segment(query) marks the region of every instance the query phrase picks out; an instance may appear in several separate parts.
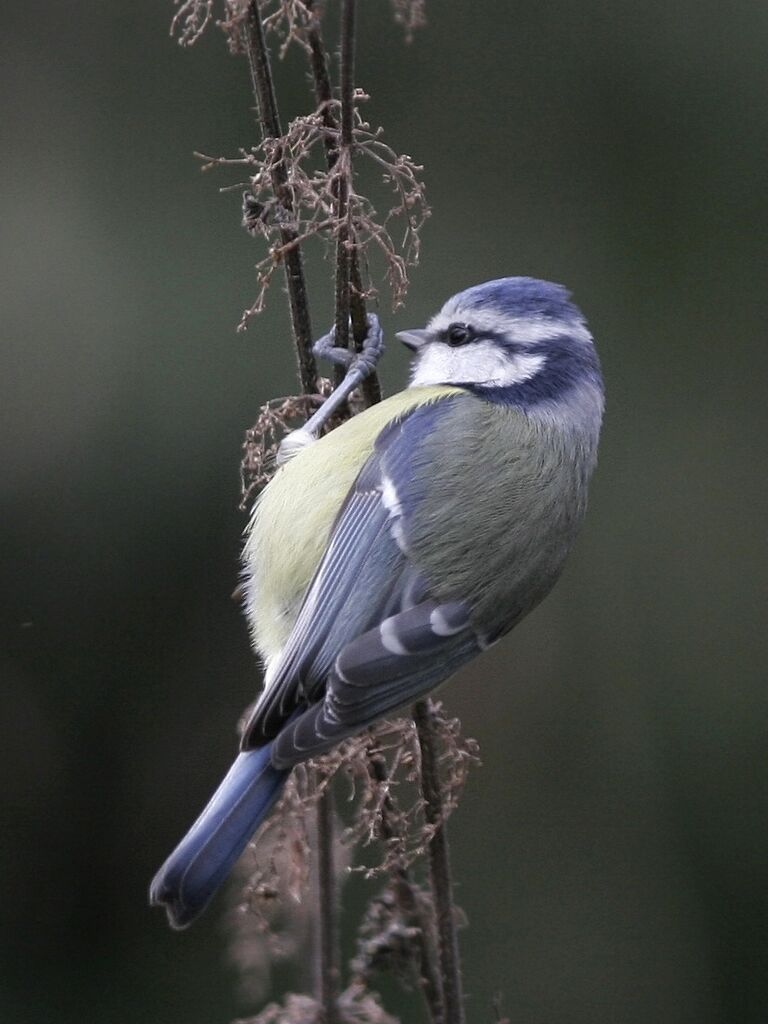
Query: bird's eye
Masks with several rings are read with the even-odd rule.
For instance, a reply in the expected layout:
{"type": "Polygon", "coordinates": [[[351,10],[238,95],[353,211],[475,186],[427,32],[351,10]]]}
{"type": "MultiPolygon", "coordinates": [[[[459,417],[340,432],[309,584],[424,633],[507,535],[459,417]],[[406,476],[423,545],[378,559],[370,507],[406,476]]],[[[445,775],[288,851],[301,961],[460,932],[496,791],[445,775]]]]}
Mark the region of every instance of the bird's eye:
{"type": "Polygon", "coordinates": [[[456,347],[467,343],[473,339],[473,332],[469,325],[458,323],[454,323],[448,327],[445,337],[445,341],[451,346],[456,347]]]}

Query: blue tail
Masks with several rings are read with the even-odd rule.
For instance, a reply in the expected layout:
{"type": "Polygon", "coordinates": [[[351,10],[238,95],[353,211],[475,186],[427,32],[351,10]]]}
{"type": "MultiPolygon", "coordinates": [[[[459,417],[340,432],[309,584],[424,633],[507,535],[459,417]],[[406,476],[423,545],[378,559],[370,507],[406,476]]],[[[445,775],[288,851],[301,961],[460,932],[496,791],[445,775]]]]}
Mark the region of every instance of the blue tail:
{"type": "Polygon", "coordinates": [[[275,769],[270,762],[271,743],[263,747],[239,754],[229,771],[198,819],[155,876],[150,887],[150,904],[165,905],[171,927],[181,929],[190,924],[204,908],[225,879],[256,829],[266,817],[281,791],[289,772],[275,769]]]}

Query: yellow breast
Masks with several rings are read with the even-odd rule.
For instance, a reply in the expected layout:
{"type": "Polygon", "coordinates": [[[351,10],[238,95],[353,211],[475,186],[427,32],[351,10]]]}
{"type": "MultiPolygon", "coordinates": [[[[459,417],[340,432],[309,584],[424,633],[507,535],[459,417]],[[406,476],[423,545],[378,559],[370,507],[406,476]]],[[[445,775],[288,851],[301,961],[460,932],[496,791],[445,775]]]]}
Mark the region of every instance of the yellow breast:
{"type": "Polygon", "coordinates": [[[246,611],[255,646],[267,664],[279,653],[292,628],[305,592],[326,548],[333,523],[349,490],[363,465],[372,452],[376,438],[385,426],[416,406],[429,403],[456,393],[459,389],[443,386],[409,388],[368,409],[301,451],[289,462],[279,469],[256,503],[248,529],[244,552],[246,611]]]}

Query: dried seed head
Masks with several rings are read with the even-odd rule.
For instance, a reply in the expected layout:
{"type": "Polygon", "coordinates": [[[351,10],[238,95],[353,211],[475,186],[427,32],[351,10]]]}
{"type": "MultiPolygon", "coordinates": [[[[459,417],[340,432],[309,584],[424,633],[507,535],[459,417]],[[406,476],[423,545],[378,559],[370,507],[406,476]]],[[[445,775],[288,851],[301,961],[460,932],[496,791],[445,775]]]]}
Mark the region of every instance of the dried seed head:
{"type": "Polygon", "coordinates": [[[426,0],[392,0],[392,5],[395,22],[403,26],[405,33],[406,42],[411,43],[414,37],[415,31],[426,25],[426,0]]]}

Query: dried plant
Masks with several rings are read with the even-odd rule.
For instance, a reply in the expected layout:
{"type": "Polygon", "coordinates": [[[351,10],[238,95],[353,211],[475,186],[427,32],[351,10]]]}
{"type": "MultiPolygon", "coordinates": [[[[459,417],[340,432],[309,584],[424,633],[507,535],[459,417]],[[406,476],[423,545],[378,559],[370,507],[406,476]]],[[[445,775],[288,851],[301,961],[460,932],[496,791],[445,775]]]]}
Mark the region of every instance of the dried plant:
{"type": "Polygon", "coordinates": [[[322,377],[318,382],[318,393],[309,395],[289,396],[270,400],[262,406],[255,424],[246,431],[240,468],[241,484],[241,510],[248,511],[259,491],[268,483],[275,471],[277,452],[283,438],[292,430],[297,428],[320,406],[331,390],[331,383],[322,377]]]}
{"type": "MultiPolygon", "coordinates": [[[[242,994],[251,1002],[261,999],[269,988],[272,967],[275,963],[299,957],[308,947],[312,937],[313,902],[311,898],[312,876],[311,870],[313,842],[310,825],[315,805],[328,782],[320,773],[323,767],[300,766],[292,773],[273,812],[254,837],[236,867],[230,892],[233,901],[226,917],[229,959],[237,967],[242,994]]],[[[350,853],[337,842],[334,859],[335,869],[340,877],[347,872],[350,853]]]]}
{"type": "MultiPolygon", "coordinates": [[[[262,999],[269,987],[272,964],[299,956],[312,937],[317,974],[314,997],[290,993],[243,1024],[394,1024],[372,986],[383,971],[422,993],[432,1024],[463,1024],[464,1016],[456,933],[462,918],[454,906],[445,825],[458,802],[470,767],[479,761],[476,742],[462,738],[459,723],[430,700],[415,706],[413,718],[381,723],[294,772],[275,811],[260,830],[235,871],[236,898],[227,915],[231,955],[251,1000],[262,999]],[[335,891],[353,870],[374,890],[361,923],[346,987],[341,983],[335,891]],[[341,791],[343,778],[347,795],[343,829],[335,826],[331,790],[341,791]],[[426,865],[429,887],[420,881],[426,865]]],[[[372,129],[359,110],[369,97],[354,85],[355,0],[341,0],[340,85],[334,92],[321,27],[322,6],[312,0],[223,0],[218,22],[233,53],[246,54],[261,127],[261,142],[231,158],[202,156],[205,168],[235,166],[246,170],[245,180],[226,188],[243,190],[243,224],[250,234],[268,244],[267,255],[257,263],[257,296],[240,321],[241,330],[263,307],[277,268],[285,272],[302,395],[268,401],[245,439],[242,467],[243,508],[248,506],[273,473],[281,437],[301,423],[327,395],[332,384],[316,375],[302,248],[314,239],[334,248],[336,342],[360,347],[366,331],[366,302],[377,295],[373,277],[386,278],[395,308],[406,298],[409,268],[418,263],[421,229],[429,213],[419,165],[384,142],[381,128],[372,129]],[[278,36],[281,57],[293,43],[306,54],[312,75],[316,108],[281,129],[266,39],[269,33],[278,36]],[[358,177],[376,190],[376,200],[357,186],[358,177]]],[[[213,0],[178,0],[172,28],[182,46],[193,45],[213,19],[213,0]]],[[[392,0],[395,18],[409,37],[424,21],[424,0],[392,0]]],[[[341,419],[378,400],[380,391],[374,374],[338,415],[341,419]]]]}
{"type": "Polygon", "coordinates": [[[480,763],[477,742],[462,736],[459,719],[447,717],[440,703],[434,705],[434,723],[443,787],[440,819],[429,823],[425,818],[425,804],[421,788],[422,753],[415,724],[410,718],[381,723],[340,747],[337,753],[353,786],[356,803],[355,819],[345,832],[344,843],[372,847],[377,840],[382,842],[382,852],[377,862],[361,865],[357,868],[369,878],[396,869],[408,867],[425,853],[432,838],[457,806],[471,765],[480,763]],[[373,758],[385,769],[378,776],[371,774],[370,767],[373,758]],[[387,818],[385,835],[384,814],[387,818]]]}
{"type": "Polygon", "coordinates": [[[426,23],[426,5],[425,0],[391,0],[395,21],[404,27],[407,43],[412,41],[416,30],[423,27],[426,23]]]}
{"type": "Polygon", "coordinates": [[[238,966],[243,990],[251,1000],[259,998],[268,988],[272,963],[297,956],[310,940],[311,838],[307,822],[318,797],[327,791],[335,778],[343,778],[351,819],[335,842],[334,865],[339,882],[352,870],[369,880],[385,879],[385,888],[372,898],[359,930],[356,954],[350,963],[350,984],[363,994],[379,973],[390,972],[409,989],[428,989],[435,986],[428,947],[434,942],[431,921],[434,911],[431,895],[408,871],[422,861],[437,831],[456,808],[471,766],[478,763],[477,742],[461,736],[460,723],[437,704],[434,709],[438,754],[444,790],[440,821],[429,820],[421,790],[421,748],[413,720],[384,721],[313,762],[311,770],[302,766],[293,773],[272,816],[262,826],[239,863],[233,888],[238,898],[227,916],[230,960],[238,966]],[[352,854],[365,851],[366,862],[351,866],[352,854]],[[311,783],[313,771],[321,783],[311,783]]]}
{"type": "MultiPolygon", "coordinates": [[[[245,166],[250,172],[248,180],[233,187],[248,186],[244,199],[244,225],[251,235],[264,237],[269,246],[268,254],[256,264],[257,294],[251,306],[243,313],[238,329],[246,328],[251,317],[264,309],[268,287],[288,253],[317,236],[330,243],[336,238],[343,223],[351,237],[348,246],[358,252],[358,260],[368,265],[377,252],[382,259],[394,309],[403,304],[408,286],[408,268],[418,265],[421,228],[430,213],[420,175],[422,168],[407,155],[398,155],[383,141],[381,128],[373,129],[356,108],[352,135],[354,155],[371,162],[378,170],[389,208],[380,216],[371,199],[355,190],[351,160],[343,156],[327,168],[326,157],[328,146],[337,151],[341,148],[339,127],[329,126],[328,115],[338,122],[341,104],[333,99],[310,114],[295,118],[281,138],[266,138],[251,151],[234,158],[212,157],[197,153],[205,170],[224,165],[245,166]],[[286,177],[282,198],[274,195],[273,180],[277,168],[286,177]],[[343,181],[347,195],[347,207],[343,219],[338,216],[338,195],[343,181]],[[280,234],[288,228],[293,236],[286,242],[280,234]],[[395,237],[397,221],[403,225],[395,237]]],[[[372,298],[378,293],[369,275],[363,291],[364,298],[372,298]]],[[[369,97],[358,89],[354,92],[355,105],[364,102],[369,97]]]]}
{"type": "Polygon", "coordinates": [[[262,6],[262,14],[265,31],[269,33],[275,33],[280,41],[279,57],[283,58],[291,45],[295,43],[308,54],[311,50],[309,34],[319,23],[321,12],[321,4],[308,0],[272,0],[262,6]]]}
{"type": "Polygon", "coordinates": [[[199,39],[212,19],[213,15],[213,0],[173,0],[178,7],[171,23],[170,35],[177,36],[179,44],[183,46],[191,46],[199,39]]]}
{"type": "MultiPolygon", "coordinates": [[[[256,1016],[235,1022],[235,1024],[324,1024],[325,1020],[321,1004],[316,1000],[306,996],[289,993],[282,1004],[272,1003],[256,1016]]],[[[338,1002],[339,1020],[340,1024],[398,1024],[397,1020],[387,1013],[376,996],[355,986],[351,986],[340,995],[338,1002]]]]}
{"type": "MultiPolygon", "coordinates": [[[[394,309],[402,305],[408,289],[408,269],[418,265],[421,229],[430,213],[419,166],[408,154],[398,154],[384,141],[382,127],[374,129],[360,114],[359,105],[370,98],[362,90],[354,88],[350,147],[343,147],[342,101],[325,92],[315,112],[295,118],[284,132],[267,130],[258,146],[229,158],[196,154],[203,162],[203,170],[224,166],[240,166],[248,169],[248,179],[223,190],[247,188],[244,200],[244,224],[252,235],[265,237],[268,253],[256,264],[257,290],[255,299],[240,317],[239,329],[245,329],[251,318],[265,308],[267,291],[279,266],[306,241],[319,235],[328,245],[346,231],[348,249],[356,251],[358,265],[367,266],[381,258],[394,309]],[[353,157],[369,162],[378,172],[381,196],[377,203],[354,188],[353,157]],[[339,208],[339,195],[345,195],[344,209],[339,208]],[[334,160],[327,160],[329,151],[335,154],[334,160]]],[[[276,32],[281,41],[281,57],[293,41],[312,58],[319,42],[319,12],[312,0],[274,0],[260,6],[263,32],[276,32]]],[[[193,45],[213,18],[212,0],[186,0],[175,14],[171,27],[183,46],[193,45]]],[[[216,23],[224,30],[233,52],[243,52],[249,5],[241,0],[224,0],[224,16],[216,23]]],[[[395,18],[405,25],[408,33],[423,22],[423,3],[395,2],[395,18]]],[[[378,294],[371,273],[357,286],[364,299],[378,294]]]]}

